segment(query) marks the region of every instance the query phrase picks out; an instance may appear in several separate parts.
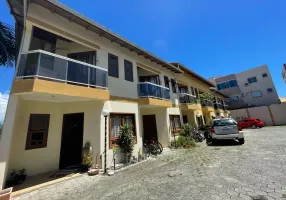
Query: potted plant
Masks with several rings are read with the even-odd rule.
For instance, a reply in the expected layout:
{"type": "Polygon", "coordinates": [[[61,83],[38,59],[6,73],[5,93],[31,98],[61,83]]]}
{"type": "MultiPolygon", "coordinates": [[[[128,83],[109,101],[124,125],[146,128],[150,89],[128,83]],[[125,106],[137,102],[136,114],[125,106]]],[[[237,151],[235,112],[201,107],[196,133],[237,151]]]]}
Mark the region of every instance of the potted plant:
{"type": "Polygon", "coordinates": [[[12,199],[11,195],[12,191],[12,187],[2,190],[0,190],[0,200],[11,200],[12,199]]]}
{"type": "Polygon", "coordinates": [[[125,154],[126,162],[126,164],[129,163],[133,150],[134,146],[133,131],[133,126],[131,125],[126,124],[122,126],[120,130],[119,142],[119,146],[124,154],[125,154]]]}

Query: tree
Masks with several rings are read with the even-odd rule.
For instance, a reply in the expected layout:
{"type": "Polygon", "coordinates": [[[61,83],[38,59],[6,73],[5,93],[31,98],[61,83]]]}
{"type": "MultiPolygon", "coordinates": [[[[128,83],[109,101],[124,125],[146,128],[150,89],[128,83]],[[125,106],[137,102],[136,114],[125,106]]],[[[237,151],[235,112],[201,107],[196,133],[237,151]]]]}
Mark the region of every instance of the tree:
{"type": "Polygon", "coordinates": [[[16,52],[16,48],[15,35],[14,28],[11,26],[2,22],[0,22],[0,66],[4,66],[12,68],[14,65],[15,58],[16,52]]]}

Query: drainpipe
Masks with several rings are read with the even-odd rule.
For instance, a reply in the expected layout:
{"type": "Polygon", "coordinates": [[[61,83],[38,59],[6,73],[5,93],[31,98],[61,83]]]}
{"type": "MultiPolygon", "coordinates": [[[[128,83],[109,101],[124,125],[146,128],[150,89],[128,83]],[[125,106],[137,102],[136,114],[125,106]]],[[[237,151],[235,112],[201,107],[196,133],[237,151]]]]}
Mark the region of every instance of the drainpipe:
{"type": "MultiPolygon", "coordinates": [[[[183,121],[182,112],[181,104],[179,100],[179,93],[177,90],[177,95],[179,106],[180,117],[181,125],[183,125],[183,121]]],[[[181,74],[178,74],[175,78],[176,84],[178,79],[182,74],[183,76],[184,71],[183,71],[179,68],[179,64],[177,64],[179,69],[181,70],[181,74]]]]}

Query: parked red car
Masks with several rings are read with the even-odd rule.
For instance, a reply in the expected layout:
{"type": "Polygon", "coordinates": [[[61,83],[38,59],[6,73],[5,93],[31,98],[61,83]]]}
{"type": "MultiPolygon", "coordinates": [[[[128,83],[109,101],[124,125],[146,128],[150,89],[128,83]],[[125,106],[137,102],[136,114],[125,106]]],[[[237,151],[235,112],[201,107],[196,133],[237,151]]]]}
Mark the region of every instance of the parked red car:
{"type": "Polygon", "coordinates": [[[260,120],[256,118],[245,118],[244,120],[239,122],[238,125],[239,126],[242,128],[255,128],[259,127],[260,128],[264,127],[264,122],[263,122],[260,120]]]}

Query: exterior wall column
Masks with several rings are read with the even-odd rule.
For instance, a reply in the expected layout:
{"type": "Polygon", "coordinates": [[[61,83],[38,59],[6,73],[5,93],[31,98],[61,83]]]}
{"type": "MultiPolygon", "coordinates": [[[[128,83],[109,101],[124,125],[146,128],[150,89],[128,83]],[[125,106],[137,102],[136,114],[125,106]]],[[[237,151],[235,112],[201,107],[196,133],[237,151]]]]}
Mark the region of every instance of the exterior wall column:
{"type": "Polygon", "coordinates": [[[18,100],[19,97],[15,95],[10,95],[7,108],[6,113],[4,124],[0,140],[0,184],[1,188],[5,188],[5,179],[6,181],[8,163],[10,155],[12,138],[13,136],[13,130],[15,122],[16,112],[17,108],[18,100]]]}

